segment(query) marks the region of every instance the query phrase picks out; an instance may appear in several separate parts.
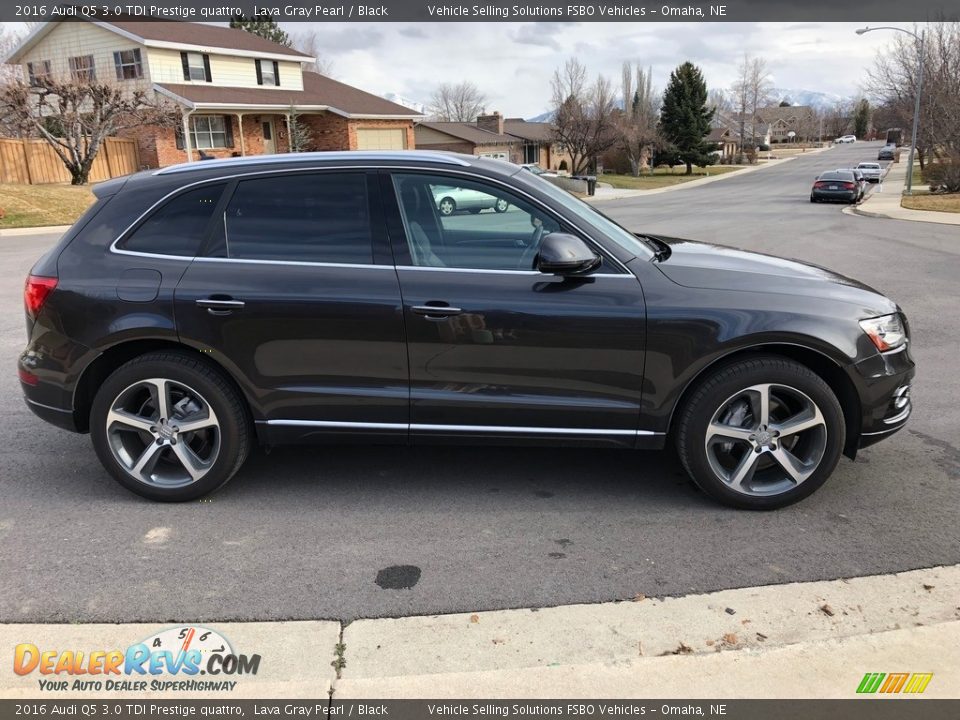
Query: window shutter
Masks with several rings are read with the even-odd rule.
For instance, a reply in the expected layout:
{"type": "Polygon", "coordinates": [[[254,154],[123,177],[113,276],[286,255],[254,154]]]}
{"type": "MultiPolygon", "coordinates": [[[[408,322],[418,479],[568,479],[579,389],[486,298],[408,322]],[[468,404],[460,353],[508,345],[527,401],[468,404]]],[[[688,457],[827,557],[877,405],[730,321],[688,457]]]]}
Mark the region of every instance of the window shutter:
{"type": "Polygon", "coordinates": [[[133,50],[135,62],[135,74],[137,78],[143,78],[142,58],[140,48],[136,48],[133,50]]]}
{"type": "Polygon", "coordinates": [[[232,128],[232,117],[228,114],[223,116],[225,131],[225,146],[230,148],[234,147],[234,142],[232,128]]]}
{"type": "Polygon", "coordinates": [[[280,82],[278,62],[273,60],[274,84],[275,86],[279,86],[280,82]]]}
{"type": "Polygon", "coordinates": [[[212,79],[210,64],[209,55],[203,53],[203,60],[205,76],[205,81],[209,83],[212,79]]]}
{"type": "Polygon", "coordinates": [[[118,80],[123,80],[123,75],[121,59],[121,52],[114,52],[113,55],[115,64],[116,76],[118,80]]]}
{"type": "Polygon", "coordinates": [[[175,129],[175,136],[176,148],[180,150],[185,149],[184,135],[182,125],[178,125],[175,129]]]}
{"type": "Polygon", "coordinates": [[[185,81],[190,81],[190,73],[188,55],[185,51],[180,53],[181,61],[182,65],[183,77],[185,81]]]}
{"type": "Polygon", "coordinates": [[[263,85],[262,69],[261,64],[261,60],[256,58],[255,62],[256,70],[257,85],[263,85]]]}

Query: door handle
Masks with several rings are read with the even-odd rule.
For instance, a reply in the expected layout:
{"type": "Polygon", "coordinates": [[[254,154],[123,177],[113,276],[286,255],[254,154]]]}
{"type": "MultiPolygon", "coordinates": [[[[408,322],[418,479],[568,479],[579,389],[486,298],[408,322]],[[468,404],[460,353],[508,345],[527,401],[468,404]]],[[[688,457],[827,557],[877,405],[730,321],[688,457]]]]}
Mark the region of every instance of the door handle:
{"type": "Polygon", "coordinates": [[[204,299],[196,299],[196,306],[207,309],[208,313],[212,315],[229,315],[235,310],[243,309],[245,305],[244,301],[224,298],[208,298],[204,299]]]}
{"type": "Polygon", "coordinates": [[[413,313],[424,316],[428,319],[435,320],[441,320],[462,313],[462,309],[444,304],[428,304],[420,306],[414,306],[410,309],[413,313]]]}

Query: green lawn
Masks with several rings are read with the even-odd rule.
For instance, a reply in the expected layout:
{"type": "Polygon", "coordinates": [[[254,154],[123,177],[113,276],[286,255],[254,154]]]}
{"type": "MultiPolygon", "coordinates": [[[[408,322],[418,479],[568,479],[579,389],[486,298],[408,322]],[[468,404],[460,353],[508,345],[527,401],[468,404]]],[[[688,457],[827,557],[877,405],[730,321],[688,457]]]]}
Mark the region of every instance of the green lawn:
{"type": "Polygon", "coordinates": [[[598,177],[598,181],[608,183],[618,189],[652,189],[675,185],[709,176],[714,176],[740,170],[742,166],[721,165],[704,168],[694,167],[693,175],[685,175],[685,168],[678,166],[671,171],[669,168],[657,168],[652,176],[647,172],[643,172],[639,178],[631,175],[607,174],[598,177]]]}
{"type": "Polygon", "coordinates": [[[89,187],[54,184],[48,185],[0,184],[0,229],[20,228],[40,226],[71,225],[94,201],[94,197],[89,187]]]}

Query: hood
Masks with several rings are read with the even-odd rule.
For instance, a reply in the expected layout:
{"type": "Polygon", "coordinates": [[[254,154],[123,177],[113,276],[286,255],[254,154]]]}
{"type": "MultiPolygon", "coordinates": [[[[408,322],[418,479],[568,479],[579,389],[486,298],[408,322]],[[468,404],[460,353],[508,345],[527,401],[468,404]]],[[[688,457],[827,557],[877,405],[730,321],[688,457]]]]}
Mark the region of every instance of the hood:
{"type": "Polygon", "coordinates": [[[646,235],[669,246],[669,253],[663,253],[656,265],[665,276],[678,285],[694,288],[801,295],[810,295],[852,303],[875,309],[878,314],[896,311],[895,303],[865,284],[817,265],[733,248],[670,237],[646,235]]]}

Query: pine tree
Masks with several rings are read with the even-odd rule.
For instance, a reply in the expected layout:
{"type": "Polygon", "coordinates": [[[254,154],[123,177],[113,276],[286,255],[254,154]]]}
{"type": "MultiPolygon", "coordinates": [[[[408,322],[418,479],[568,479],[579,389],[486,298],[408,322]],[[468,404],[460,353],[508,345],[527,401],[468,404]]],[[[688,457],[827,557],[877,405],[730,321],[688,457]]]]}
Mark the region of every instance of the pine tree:
{"type": "Polygon", "coordinates": [[[715,163],[714,144],[705,140],[710,131],[714,110],[707,106],[707,88],[701,70],[690,62],[685,62],[672,72],[669,83],[664,95],[659,124],[661,134],[670,144],[680,162],[686,164],[686,175],[692,174],[692,165],[703,167],[715,163]]]}
{"type": "Polygon", "coordinates": [[[247,19],[242,15],[233,16],[230,21],[230,27],[240,29],[288,47],[292,47],[292,40],[288,35],[269,14],[264,15],[256,15],[251,19],[247,19]]]}

